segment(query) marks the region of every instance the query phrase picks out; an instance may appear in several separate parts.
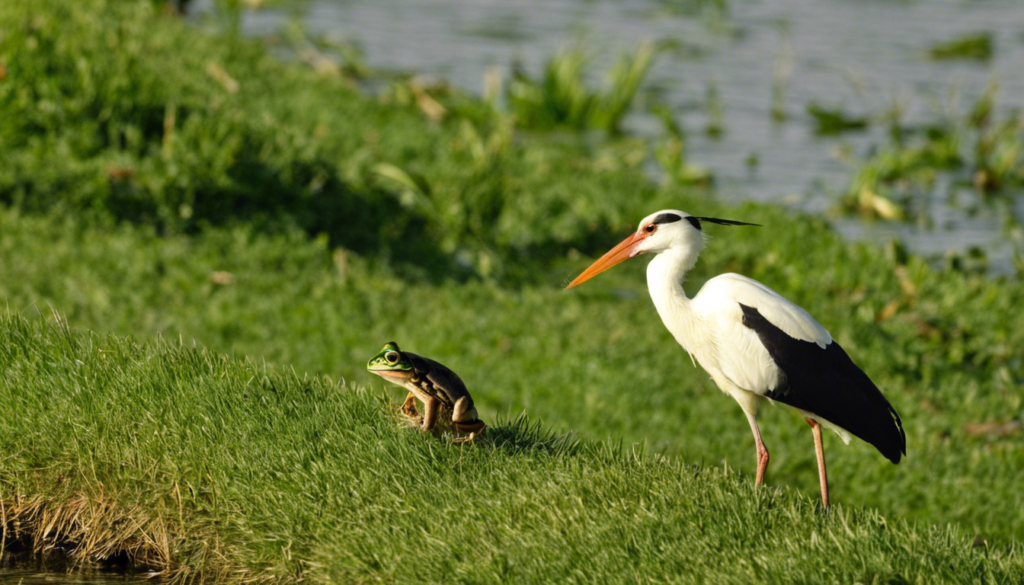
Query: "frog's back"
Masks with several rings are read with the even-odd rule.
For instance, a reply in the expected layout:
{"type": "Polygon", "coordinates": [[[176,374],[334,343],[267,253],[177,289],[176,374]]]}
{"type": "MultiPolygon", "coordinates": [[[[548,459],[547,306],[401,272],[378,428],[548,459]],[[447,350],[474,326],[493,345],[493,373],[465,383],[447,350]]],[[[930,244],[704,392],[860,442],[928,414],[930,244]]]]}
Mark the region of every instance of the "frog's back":
{"type": "Polygon", "coordinates": [[[442,395],[438,397],[450,406],[464,396],[472,406],[472,400],[464,383],[456,373],[437,361],[408,352],[404,352],[413,365],[416,372],[426,377],[442,395]]]}

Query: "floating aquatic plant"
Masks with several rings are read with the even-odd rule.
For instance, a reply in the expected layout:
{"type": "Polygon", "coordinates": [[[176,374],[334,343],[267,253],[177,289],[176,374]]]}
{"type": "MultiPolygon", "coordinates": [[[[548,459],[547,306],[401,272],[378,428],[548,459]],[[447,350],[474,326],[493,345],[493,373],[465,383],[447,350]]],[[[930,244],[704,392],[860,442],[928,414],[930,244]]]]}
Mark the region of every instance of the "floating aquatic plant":
{"type": "Polygon", "coordinates": [[[1024,118],[1018,110],[1000,115],[995,107],[996,87],[994,83],[979,97],[968,111],[933,124],[918,128],[903,128],[893,121],[890,141],[859,163],[858,170],[840,203],[842,209],[884,219],[905,219],[912,215],[911,209],[920,206],[923,197],[931,193],[939,176],[947,177],[952,183],[972,188],[983,197],[1024,186],[1024,118]]]}
{"type": "Polygon", "coordinates": [[[822,135],[831,135],[849,131],[866,129],[868,125],[868,119],[864,117],[851,115],[838,108],[829,108],[811,101],[807,107],[808,114],[813,118],[815,133],[822,135]]]}
{"type": "Polygon", "coordinates": [[[993,53],[992,33],[982,32],[961,37],[933,45],[928,52],[929,57],[936,60],[965,59],[989,60],[993,53]]]}
{"type": "Polygon", "coordinates": [[[656,142],[653,148],[653,154],[660,167],[663,184],[705,185],[713,181],[713,176],[709,170],[704,167],[689,162],[686,150],[686,136],[683,128],[676,119],[672,111],[668,107],[658,106],[651,111],[661,120],[664,130],[664,136],[656,142]]]}
{"type": "Polygon", "coordinates": [[[552,129],[562,127],[573,129],[597,129],[612,133],[618,132],[623,118],[631,106],[643,81],[650,69],[658,50],[653,43],[642,43],[632,55],[622,55],[608,74],[608,79],[604,90],[592,90],[585,81],[585,67],[588,61],[588,54],[579,48],[562,51],[546,63],[539,79],[532,78],[520,67],[516,68],[507,90],[507,101],[519,127],[531,129],[552,129]]]}

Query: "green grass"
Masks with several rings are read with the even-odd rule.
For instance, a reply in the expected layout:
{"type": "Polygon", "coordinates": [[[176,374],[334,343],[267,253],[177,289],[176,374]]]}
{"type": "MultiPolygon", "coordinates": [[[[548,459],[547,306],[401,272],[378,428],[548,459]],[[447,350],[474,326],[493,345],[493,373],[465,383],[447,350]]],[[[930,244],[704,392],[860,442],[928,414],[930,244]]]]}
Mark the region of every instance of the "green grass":
{"type": "MultiPolygon", "coordinates": [[[[525,411],[561,433],[572,429],[586,437],[648,441],[654,449],[687,461],[730,466],[750,474],[754,463],[752,439],[740,410],[692,365],[660,324],[644,289],[643,262],[629,263],[574,293],[561,291],[562,279],[511,288],[489,283],[414,283],[395,277],[373,263],[297,234],[266,237],[241,228],[191,237],[159,237],[146,230],[124,227],[112,233],[83,227],[71,220],[56,221],[4,212],[0,217],[0,262],[5,268],[0,296],[22,314],[57,307],[77,326],[138,335],[193,339],[209,347],[377,387],[384,384],[364,372],[365,361],[389,338],[451,366],[466,380],[487,421],[525,411]],[[215,284],[213,271],[231,272],[231,284],[215,284]]],[[[956,522],[987,539],[1007,540],[1024,534],[1024,503],[1016,486],[1024,468],[1024,450],[1018,436],[971,436],[965,425],[1020,418],[1019,328],[1006,318],[1023,301],[1024,287],[975,275],[932,271],[918,258],[899,264],[870,246],[849,247],[817,222],[751,206],[729,215],[785,229],[718,230],[691,283],[692,291],[710,274],[733,269],[766,281],[813,312],[885,391],[904,419],[908,435],[908,459],[894,467],[859,440],[848,446],[827,437],[834,500],[934,522],[956,522]],[[892,302],[896,312],[875,322],[892,302]]],[[[817,487],[811,438],[804,422],[784,409],[768,409],[763,427],[773,456],[770,483],[793,486],[813,496],[817,487]]]]}
{"type": "Polygon", "coordinates": [[[0,62],[6,63],[7,81],[0,83],[0,111],[6,112],[0,133],[6,161],[0,168],[0,201],[37,211],[58,208],[107,220],[151,224],[163,233],[193,233],[205,226],[245,222],[267,229],[295,226],[311,234],[328,234],[333,244],[400,264],[417,274],[520,275],[523,262],[539,263],[551,250],[589,244],[596,229],[636,215],[640,205],[608,201],[607,191],[633,189],[646,149],[624,155],[620,146],[592,143],[577,135],[562,141],[511,134],[508,116],[473,115],[429,125],[418,108],[385,107],[352,89],[343,77],[319,75],[303,65],[286,66],[256,44],[228,36],[211,36],[155,11],[151,3],[90,0],[86,5],[47,0],[37,3],[5,3],[0,9],[0,62]],[[393,177],[412,177],[415,189],[393,177]],[[543,223],[548,230],[527,229],[543,223]],[[615,173],[630,166],[634,173],[615,173]]]}
{"type": "Polygon", "coordinates": [[[727,470],[689,465],[635,448],[555,436],[524,420],[494,421],[485,438],[470,446],[455,446],[402,426],[378,396],[348,385],[236,359],[177,342],[138,343],[127,338],[75,333],[58,323],[0,316],[0,399],[20,414],[7,422],[0,446],[3,493],[10,507],[10,494],[47,493],[52,510],[80,499],[117,502],[115,512],[135,518],[135,530],[117,527],[118,513],[95,519],[85,512],[55,527],[72,533],[76,522],[89,522],[97,540],[120,531],[165,551],[179,577],[305,579],[315,582],[383,581],[451,582],[622,581],[677,582],[1009,582],[1024,578],[1024,563],[1016,549],[999,546],[977,548],[957,529],[922,526],[839,504],[825,520],[813,499],[785,490],[755,492],[747,479],[727,470]]]}
{"type": "Polygon", "coordinates": [[[188,28],[144,2],[49,2],[0,4],[0,151],[0,297],[14,315],[2,321],[0,403],[20,413],[0,420],[0,486],[6,507],[19,494],[25,520],[58,508],[75,541],[92,535],[143,563],[170,563],[189,575],[352,581],[642,580],[684,582],[916,582],[1021,580],[1020,539],[1024,537],[1024,446],[1019,435],[978,434],[974,423],[1009,423],[1024,416],[1024,332],[1012,317],[1024,302],[1024,283],[950,269],[938,270],[894,245],[849,245],[821,221],[765,206],[728,207],[686,187],[686,168],[660,188],[643,171],[651,157],[683,159],[681,146],[524,133],[507,118],[479,115],[486,105],[470,104],[434,121],[415,108],[357,93],[342,79],[272,59],[257,45],[188,28]],[[817,480],[811,436],[804,422],[782,408],[764,412],[763,433],[772,455],[768,492],[752,491],[753,442],[741,411],[693,365],[661,325],[645,291],[642,260],[632,261],[569,293],[560,288],[648,213],[664,206],[759,223],[763,228],[709,228],[710,244],[686,286],[691,293],[713,274],[734,270],[763,281],[813,313],[880,386],[903,417],[908,436],[908,459],[894,467],[865,444],[826,438],[835,511],[827,523],[815,511],[817,480]],[[449,365],[465,379],[489,427],[487,441],[460,449],[400,427],[379,397],[402,398],[363,370],[366,360],[388,339],[449,365]],[[66,317],[73,331],[41,324],[51,307],[66,317]]]}

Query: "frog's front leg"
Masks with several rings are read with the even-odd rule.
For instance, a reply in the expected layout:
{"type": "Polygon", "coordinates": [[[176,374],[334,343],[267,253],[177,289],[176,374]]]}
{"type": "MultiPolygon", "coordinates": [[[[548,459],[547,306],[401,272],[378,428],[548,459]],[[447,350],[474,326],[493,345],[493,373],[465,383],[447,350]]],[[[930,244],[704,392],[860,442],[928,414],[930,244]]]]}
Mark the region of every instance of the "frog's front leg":
{"type": "Polygon", "coordinates": [[[424,401],[424,413],[422,431],[432,431],[435,425],[436,419],[441,405],[440,400],[432,397],[427,397],[424,401]]]}
{"type": "Polygon", "coordinates": [[[414,422],[418,426],[423,423],[417,408],[415,393],[410,392],[400,409],[400,412],[405,416],[414,422]]]}

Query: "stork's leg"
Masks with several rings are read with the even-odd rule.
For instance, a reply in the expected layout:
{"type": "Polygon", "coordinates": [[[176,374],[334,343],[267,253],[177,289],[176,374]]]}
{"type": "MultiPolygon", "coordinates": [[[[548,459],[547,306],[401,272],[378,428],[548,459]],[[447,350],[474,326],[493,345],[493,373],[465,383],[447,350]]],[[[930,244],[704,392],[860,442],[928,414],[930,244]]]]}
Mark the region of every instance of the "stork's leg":
{"type": "Polygon", "coordinates": [[[764,444],[761,438],[755,415],[747,413],[747,417],[755,440],[758,464],[755,483],[755,487],[759,487],[763,482],[766,471],[769,461],[769,453],[764,444]]]}
{"type": "Polygon", "coordinates": [[[823,506],[827,513],[829,504],[827,478],[823,447],[821,426],[815,421],[811,419],[805,419],[810,424],[814,438],[818,466],[821,494],[823,506]]]}

